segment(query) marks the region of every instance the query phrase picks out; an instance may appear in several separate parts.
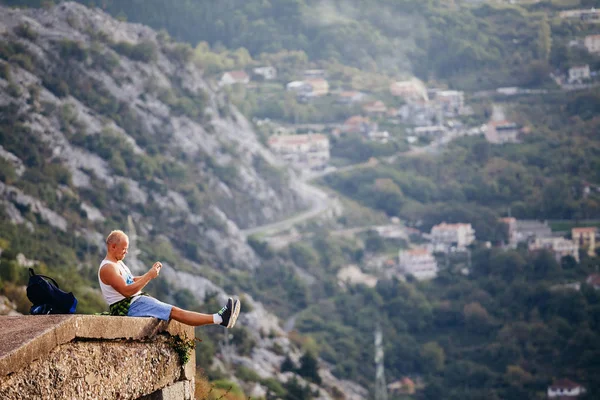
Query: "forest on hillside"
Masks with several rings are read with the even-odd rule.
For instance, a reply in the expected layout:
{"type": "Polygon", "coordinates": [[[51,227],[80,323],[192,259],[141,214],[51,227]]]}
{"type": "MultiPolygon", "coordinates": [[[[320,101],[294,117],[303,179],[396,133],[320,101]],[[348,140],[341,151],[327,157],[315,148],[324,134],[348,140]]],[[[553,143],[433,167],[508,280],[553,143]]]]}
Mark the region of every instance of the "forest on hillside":
{"type": "Polygon", "coordinates": [[[420,221],[425,232],[442,220],[473,222],[480,239],[498,243],[503,240],[503,228],[496,218],[510,213],[520,219],[554,219],[579,220],[600,218],[600,196],[595,191],[588,196],[584,190],[588,182],[600,182],[600,141],[597,116],[600,109],[600,92],[596,90],[584,93],[558,94],[541,98],[524,98],[508,103],[514,110],[516,118],[532,130],[523,137],[522,143],[494,147],[482,137],[456,139],[440,156],[404,157],[390,165],[385,163],[369,168],[327,176],[323,182],[344,194],[369,206],[414,223],[420,221]]]}
{"type": "MultiPolygon", "coordinates": [[[[523,7],[504,5],[479,5],[443,0],[412,0],[338,1],[304,0],[250,1],[234,0],[220,1],[216,4],[191,0],[178,0],[167,3],[156,0],[78,0],[84,4],[99,7],[114,16],[165,30],[176,39],[195,46],[204,41],[217,52],[244,48],[254,59],[265,53],[300,51],[313,61],[335,62],[373,72],[378,71],[397,75],[414,74],[423,79],[448,81],[451,86],[465,88],[540,84],[540,73],[582,57],[560,41],[553,46],[552,31],[566,31],[579,35],[594,29],[584,24],[572,24],[550,17],[540,4],[523,7]]],[[[52,2],[40,0],[2,0],[6,5],[39,6],[52,2]]],[[[562,7],[560,2],[551,2],[550,16],[562,7]]],[[[589,6],[592,1],[578,1],[581,7],[589,6]]]]}

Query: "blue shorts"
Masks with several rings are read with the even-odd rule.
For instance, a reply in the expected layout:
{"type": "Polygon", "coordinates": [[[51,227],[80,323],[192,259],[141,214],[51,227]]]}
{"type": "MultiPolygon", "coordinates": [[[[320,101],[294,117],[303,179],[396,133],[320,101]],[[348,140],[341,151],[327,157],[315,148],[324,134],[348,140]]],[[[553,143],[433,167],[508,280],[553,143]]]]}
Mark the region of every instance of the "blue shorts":
{"type": "Polygon", "coordinates": [[[171,312],[173,306],[162,302],[152,297],[141,295],[129,306],[128,316],[135,317],[154,317],[162,320],[169,321],[171,312]]]}

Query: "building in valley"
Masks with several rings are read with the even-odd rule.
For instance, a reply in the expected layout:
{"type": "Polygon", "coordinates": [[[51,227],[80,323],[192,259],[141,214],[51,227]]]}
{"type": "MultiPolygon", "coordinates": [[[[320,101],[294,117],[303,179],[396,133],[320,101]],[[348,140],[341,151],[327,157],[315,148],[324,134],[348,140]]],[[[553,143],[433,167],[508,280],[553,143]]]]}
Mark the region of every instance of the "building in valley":
{"type": "Polygon", "coordinates": [[[437,263],[431,252],[425,248],[414,248],[416,249],[404,250],[399,250],[399,268],[401,273],[414,276],[417,280],[423,280],[435,278],[437,276],[438,268],[437,263]]]}
{"type": "Polygon", "coordinates": [[[579,384],[568,379],[560,379],[555,381],[554,381],[552,385],[547,388],[547,394],[549,399],[572,399],[576,398],[585,394],[586,390],[583,386],[579,384]]]}
{"type": "Polygon", "coordinates": [[[597,228],[593,227],[579,227],[577,228],[572,228],[571,233],[573,242],[577,244],[581,249],[587,250],[588,255],[592,257],[596,255],[595,253],[596,247],[596,237],[597,228]]]}
{"type": "Polygon", "coordinates": [[[269,138],[268,144],[272,151],[282,159],[288,163],[299,168],[304,169],[320,170],[325,168],[328,164],[330,156],[330,149],[329,140],[325,135],[310,133],[299,135],[289,135],[273,136],[269,138]]]}
{"type": "Polygon", "coordinates": [[[537,238],[529,243],[529,251],[546,250],[552,251],[557,261],[560,261],[562,257],[571,256],[579,263],[579,246],[572,241],[561,237],[550,237],[546,238],[537,238]]]}
{"type": "Polygon", "coordinates": [[[433,246],[436,251],[447,251],[452,248],[459,250],[463,250],[472,243],[475,241],[475,232],[470,223],[460,223],[448,224],[444,222],[432,227],[430,236],[433,246]]]}

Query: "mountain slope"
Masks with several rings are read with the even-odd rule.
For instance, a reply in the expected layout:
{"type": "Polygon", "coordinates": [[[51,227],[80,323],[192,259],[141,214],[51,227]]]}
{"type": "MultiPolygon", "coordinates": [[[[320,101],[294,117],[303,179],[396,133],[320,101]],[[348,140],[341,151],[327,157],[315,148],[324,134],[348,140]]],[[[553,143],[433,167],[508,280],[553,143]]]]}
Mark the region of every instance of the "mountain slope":
{"type": "Polygon", "coordinates": [[[128,229],[127,217],[131,216],[140,237],[141,259],[167,258],[171,265],[186,258],[196,264],[216,269],[257,267],[259,261],[238,230],[277,220],[304,207],[302,199],[290,187],[287,173],[276,164],[270,152],[259,143],[248,121],[203,80],[201,71],[189,63],[189,48],[143,26],[118,22],[102,12],[73,3],[63,3],[50,9],[22,10],[1,9],[2,43],[0,47],[0,96],[1,118],[0,137],[2,172],[1,200],[4,212],[2,220],[25,225],[33,232],[47,230],[77,241],[73,237],[86,238],[78,245],[103,251],[102,238],[112,229],[128,229]]]}

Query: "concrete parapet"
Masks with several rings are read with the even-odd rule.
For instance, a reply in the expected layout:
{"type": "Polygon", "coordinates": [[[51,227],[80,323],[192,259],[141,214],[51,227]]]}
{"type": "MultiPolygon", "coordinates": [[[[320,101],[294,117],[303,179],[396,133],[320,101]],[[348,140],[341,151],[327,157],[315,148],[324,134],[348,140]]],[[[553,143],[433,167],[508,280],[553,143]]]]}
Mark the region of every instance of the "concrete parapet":
{"type": "Polygon", "coordinates": [[[164,392],[169,395],[168,399],[190,399],[195,371],[195,358],[192,353],[186,366],[182,366],[171,339],[176,335],[189,340],[194,338],[194,329],[174,321],[166,322],[150,318],[140,318],[82,315],[50,315],[46,316],[28,316],[0,317],[0,399],[40,398],[45,399],[75,398],[80,399],[135,399],[164,392]]]}

